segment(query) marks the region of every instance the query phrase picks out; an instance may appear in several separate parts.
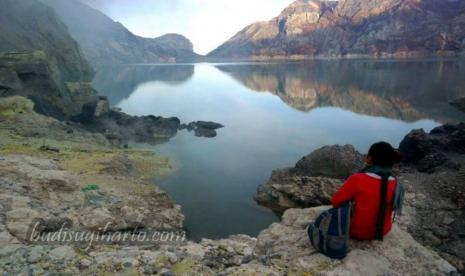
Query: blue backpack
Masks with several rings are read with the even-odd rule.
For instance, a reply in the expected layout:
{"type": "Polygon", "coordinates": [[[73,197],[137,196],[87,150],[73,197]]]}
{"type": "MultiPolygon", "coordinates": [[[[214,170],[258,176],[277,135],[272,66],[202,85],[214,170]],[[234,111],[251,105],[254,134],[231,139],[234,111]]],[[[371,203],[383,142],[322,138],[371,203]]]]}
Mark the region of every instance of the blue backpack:
{"type": "Polygon", "coordinates": [[[336,259],[341,259],[345,258],[348,252],[348,242],[350,238],[350,228],[352,208],[352,203],[348,203],[339,208],[332,208],[322,213],[315,221],[316,222],[310,224],[307,229],[307,233],[314,248],[328,257],[336,259]]]}

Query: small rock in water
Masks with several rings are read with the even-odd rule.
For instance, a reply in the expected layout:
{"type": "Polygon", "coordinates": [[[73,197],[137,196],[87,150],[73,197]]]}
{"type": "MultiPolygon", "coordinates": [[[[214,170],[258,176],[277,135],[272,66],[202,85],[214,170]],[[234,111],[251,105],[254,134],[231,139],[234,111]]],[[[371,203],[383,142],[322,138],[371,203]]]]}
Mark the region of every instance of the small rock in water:
{"type": "Polygon", "coordinates": [[[202,121],[198,121],[196,122],[192,122],[187,125],[184,124],[180,126],[180,129],[186,129],[189,131],[194,131],[194,133],[196,137],[200,137],[213,138],[217,136],[217,134],[216,130],[225,127],[221,124],[213,122],[202,121]]]}
{"type": "Polygon", "coordinates": [[[198,128],[202,128],[214,130],[219,129],[225,127],[221,124],[213,122],[202,121],[198,121],[195,123],[198,128]]]}
{"type": "Polygon", "coordinates": [[[204,128],[198,128],[196,129],[195,130],[195,136],[198,137],[213,138],[217,136],[217,132],[215,130],[204,128]]]}

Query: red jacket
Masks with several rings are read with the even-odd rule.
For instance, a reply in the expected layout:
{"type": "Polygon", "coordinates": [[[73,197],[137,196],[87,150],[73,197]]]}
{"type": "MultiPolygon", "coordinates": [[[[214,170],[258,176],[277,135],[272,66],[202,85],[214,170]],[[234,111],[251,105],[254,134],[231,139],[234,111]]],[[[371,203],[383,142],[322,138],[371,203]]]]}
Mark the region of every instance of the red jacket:
{"type": "MultiPolygon", "coordinates": [[[[333,206],[337,208],[349,201],[354,201],[355,205],[352,218],[351,227],[351,237],[360,240],[374,240],[376,237],[376,224],[380,205],[381,179],[378,175],[367,173],[359,173],[351,176],[344,184],[337,193],[333,196],[332,201],[333,206]]],[[[391,177],[388,182],[387,199],[387,203],[385,220],[384,235],[388,234],[392,227],[392,216],[393,202],[395,194],[396,182],[395,178],[391,177]]]]}

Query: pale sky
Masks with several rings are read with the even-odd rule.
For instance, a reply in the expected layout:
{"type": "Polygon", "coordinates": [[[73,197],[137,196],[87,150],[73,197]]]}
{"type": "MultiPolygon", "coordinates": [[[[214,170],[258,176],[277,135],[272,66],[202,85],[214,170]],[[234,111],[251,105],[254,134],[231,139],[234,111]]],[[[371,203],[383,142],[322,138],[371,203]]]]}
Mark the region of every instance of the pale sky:
{"type": "Polygon", "coordinates": [[[102,11],[114,20],[123,23],[131,32],[144,37],[156,37],[168,33],[178,33],[184,35],[193,42],[195,52],[202,54],[206,54],[230,38],[244,27],[257,21],[268,20],[276,16],[288,5],[294,0],[83,0],[102,11]]]}

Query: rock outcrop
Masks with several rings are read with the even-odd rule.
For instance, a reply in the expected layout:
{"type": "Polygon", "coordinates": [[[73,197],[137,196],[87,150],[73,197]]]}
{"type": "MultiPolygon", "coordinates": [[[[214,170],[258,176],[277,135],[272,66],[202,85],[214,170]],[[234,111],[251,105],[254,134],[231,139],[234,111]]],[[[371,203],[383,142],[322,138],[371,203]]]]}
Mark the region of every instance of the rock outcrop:
{"type": "Polygon", "coordinates": [[[465,98],[459,98],[461,99],[457,99],[451,102],[451,106],[452,105],[458,109],[459,110],[463,112],[465,112],[465,98]]]}
{"type": "Polygon", "coordinates": [[[146,249],[135,247],[110,247],[101,246],[92,248],[88,251],[77,250],[70,246],[59,246],[39,245],[31,246],[11,242],[3,243],[0,261],[4,273],[18,273],[26,269],[35,273],[54,272],[81,274],[103,274],[108,273],[158,275],[303,275],[311,274],[326,275],[454,275],[456,269],[433,252],[419,244],[407,233],[396,226],[383,242],[350,242],[351,251],[346,259],[342,261],[332,260],[314,251],[309,243],[305,227],[321,212],[328,207],[320,207],[311,209],[291,209],[284,214],[282,222],[274,224],[260,233],[257,238],[239,235],[220,240],[202,240],[199,244],[186,241],[175,245],[163,244],[155,249],[146,249]]]}
{"type": "Polygon", "coordinates": [[[79,43],[86,57],[94,66],[98,66],[112,64],[124,64],[147,63],[192,61],[200,57],[194,53],[192,43],[186,38],[177,34],[169,34],[156,38],[145,38],[134,35],[120,23],[114,21],[101,12],[86,5],[77,0],[69,0],[65,1],[57,0],[40,0],[44,3],[54,8],[62,21],[68,26],[70,33],[79,43]]]}
{"type": "Polygon", "coordinates": [[[463,273],[465,273],[465,256],[463,249],[465,245],[464,237],[465,222],[464,218],[465,212],[465,139],[465,123],[453,125],[446,125],[433,129],[429,134],[421,130],[415,130],[408,134],[401,143],[400,150],[404,158],[403,171],[400,176],[401,181],[407,186],[411,194],[408,201],[407,218],[402,222],[413,236],[424,244],[430,246],[435,249],[463,273]]]}
{"type": "Polygon", "coordinates": [[[455,170],[459,169],[463,160],[461,155],[465,154],[465,123],[461,123],[456,125],[445,125],[434,129],[428,134],[421,129],[413,131],[406,136],[401,143],[399,148],[404,162],[410,164],[415,165],[419,171],[431,173],[444,167],[455,170]]]}
{"type": "Polygon", "coordinates": [[[269,21],[256,23],[246,27],[229,40],[208,55],[212,57],[223,58],[248,58],[261,59],[280,58],[295,59],[319,56],[334,57],[359,57],[364,56],[387,57],[403,57],[458,54],[463,53],[465,33],[463,29],[465,5],[463,1],[409,0],[377,0],[373,1],[363,0],[330,1],[310,0],[297,0],[289,6],[277,17],[269,21]]]}
{"type": "Polygon", "coordinates": [[[25,100],[24,105],[20,105],[21,101],[9,98],[11,105],[6,106],[0,105],[0,136],[2,137],[0,145],[0,178],[2,209],[5,226],[16,239],[24,241],[33,222],[39,222],[39,231],[52,232],[57,231],[64,224],[70,229],[95,231],[109,224],[108,231],[123,231],[127,229],[181,229],[184,218],[180,211],[180,206],[174,204],[166,193],[157,186],[143,180],[152,177],[153,170],[165,165],[148,153],[114,149],[102,134],[93,134],[76,126],[66,124],[51,118],[36,114],[32,110],[32,103],[25,100]],[[45,141],[54,147],[42,145],[45,141]],[[56,149],[48,152],[43,148],[56,149]],[[32,122],[36,128],[30,128],[32,122]]]}
{"type": "Polygon", "coordinates": [[[186,129],[189,131],[193,131],[195,136],[200,137],[213,138],[217,136],[217,131],[215,130],[223,128],[224,126],[218,123],[213,122],[201,121],[195,121],[197,122],[192,122],[186,125],[182,125],[180,129],[186,129]]]}
{"type": "MultiPolygon", "coordinates": [[[[407,193],[405,201],[404,215],[399,219],[400,226],[408,231],[412,236],[423,244],[432,247],[444,258],[458,268],[461,273],[465,272],[464,237],[465,222],[463,218],[465,213],[465,148],[465,124],[460,123],[453,125],[446,125],[433,129],[429,134],[421,130],[414,130],[405,137],[401,143],[399,149],[403,157],[403,161],[397,173],[399,181],[406,187],[407,193]]],[[[344,168],[345,160],[353,160],[354,172],[360,165],[361,155],[351,150],[343,150],[337,147],[330,148],[326,147],[316,151],[300,161],[300,167],[307,168],[300,172],[295,168],[274,171],[269,181],[258,188],[256,198],[258,202],[276,211],[281,212],[289,208],[318,206],[324,204],[329,204],[332,196],[350,173],[339,175],[339,179],[327,177],[330,175],[334,177],[333,171],[326,175],[318,173],[312,177],[312,172],[319,172],[318,168],[329,168],[335,166],[339,168],[344,168]],[[342,160],[342,164],[336,165],[332,162],[334,155],[332,149],[341,152],[336,160],[342,160]]]]}
{"type": "Polygon", "coordinates": [[[114,142],[117,145],[130,140],[134,140],[140,142],[152,144],[156,144],[166,142],[176,135],[181,126],[181,123],[179,119],[175,117],[171,118],[165,118],[158,116],[131,116],[119,111],[113,109],[96,120],[91,120],[87,126],[90,130],[99,133],[103,133],[109,140],[114,142]]]}
{"type": "Polygon", "coordinates": [[[326,146],[319,149],[304,157],[296,163],[295,168],[296,172],[302,175],[313,176],[322,176],[340,179],[344,179],[354,173],[355,173],[361,170],[364,163],[363,156],[350,145],[341,146],[337,145],[333,146],[326,146]]]}
{"type": "Polygon", "coordinates": [[[331,197],[343,183],[344,179],[361,169],[363,165],[363,156],[350,145],[340,146],[327,146],[317,150],[300,160],[294,168],[282,169],[273,171],[271,177],[268,182],[259,186],[255,198],[259,203],[279,212],[291,208],[311,207],[330,204],[331,197]]]}

